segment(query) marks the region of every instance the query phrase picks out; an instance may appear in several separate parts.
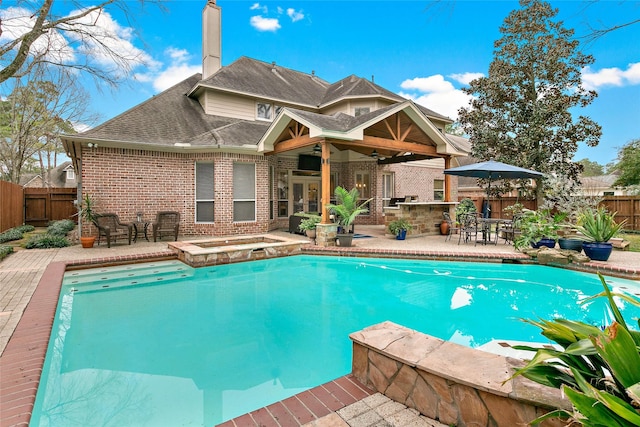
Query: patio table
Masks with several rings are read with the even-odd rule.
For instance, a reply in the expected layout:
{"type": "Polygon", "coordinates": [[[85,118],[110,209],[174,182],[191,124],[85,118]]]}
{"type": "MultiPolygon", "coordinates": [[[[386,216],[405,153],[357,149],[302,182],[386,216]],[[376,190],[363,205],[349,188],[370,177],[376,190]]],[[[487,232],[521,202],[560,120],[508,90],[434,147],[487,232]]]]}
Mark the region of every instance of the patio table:
{"type": "Polygon", "coordinates": [[[498,239],[499,235],[498,234],[501,224],[507,225],[512,221],[508,219],[496,218],[485,218],[479,217],[478,220],[482,233],[482,243],[486,245],[488,241],[489,242],[493,242],[496,246],[498,239]],[[495,233],[495,238],[493,241],[491,237],[492,231],[496,232],[495,233]]]}

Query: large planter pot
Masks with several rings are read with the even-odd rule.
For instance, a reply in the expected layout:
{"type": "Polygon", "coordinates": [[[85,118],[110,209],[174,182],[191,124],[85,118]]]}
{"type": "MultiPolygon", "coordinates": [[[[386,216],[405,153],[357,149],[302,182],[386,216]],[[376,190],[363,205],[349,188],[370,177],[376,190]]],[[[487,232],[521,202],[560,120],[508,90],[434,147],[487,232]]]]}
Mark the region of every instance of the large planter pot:
{"type": "Polygon", "coordinates": [[[399,230],[398,234],[396,235],[396,239],[399,240],[405,240],[406,238],[407,230],[406,230],[402,229],[404,230],[399,230]]]}
{"type": "Polygon", "coordinates": [[[607,261],[610,256],[613,247],[612,243],[606,242],[583,242],[583,249],[586,256],[595,261],[607,261]]]}
{"type": "Polygon", "coordinates": [[[81,237],[80,240],[81,244],[83,248],[92,248],[94,245],[96,238],[95,236],[89,236],[87,237],[81,237]]]}
{"type": "Polygon", "coordinates": [[[583,251],[582,250],[583,245],[583,241],[579,239],[567,238],[561,238],[557,241],[561,249],[568,250],[573,250],[579,252],[583,251]]]}
{"type": "Polygon", "coordinates": [[[440,225],[440,229],[441,235],[448,235],[450,226],[449,227],[449,223],[446,221],[442,221],[440,225]]]}
{"type": "Polygon", "coordinates": [[[339,246],[342,247],[351,247],[352,245],[353,234],[352,233],[348,233],[346,234],[337,234],[337,241],[339,246]]]}
{"type": "Polygon", "coordinates": [[[535,243],[531,243],[531,246],[536,249],[545,246],[549,248],[554,248],[557,242],[553,239],[548,239],[544,238],[539,241],[535,243]]]}
{"type": "Polygon", "coordinates": [[[315,239],[316,237],[316,230],[314,229],[310,230],[305,230],[305,232],[306,236],[312,239],[315,239]]]}

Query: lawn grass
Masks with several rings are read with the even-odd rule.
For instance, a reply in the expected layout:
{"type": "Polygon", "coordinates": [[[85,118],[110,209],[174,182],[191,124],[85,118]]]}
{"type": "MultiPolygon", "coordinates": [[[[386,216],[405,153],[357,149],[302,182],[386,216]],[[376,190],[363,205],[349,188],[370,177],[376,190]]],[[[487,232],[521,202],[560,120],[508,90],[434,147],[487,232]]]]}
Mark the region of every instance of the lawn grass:
{"type": "Polygon", "coordinates": [[[628,241],[631,243],[629,249],[630,251],[635,252],[640,252],[640,234],[636,233],[624,233],[619,236],[628,241]]]}

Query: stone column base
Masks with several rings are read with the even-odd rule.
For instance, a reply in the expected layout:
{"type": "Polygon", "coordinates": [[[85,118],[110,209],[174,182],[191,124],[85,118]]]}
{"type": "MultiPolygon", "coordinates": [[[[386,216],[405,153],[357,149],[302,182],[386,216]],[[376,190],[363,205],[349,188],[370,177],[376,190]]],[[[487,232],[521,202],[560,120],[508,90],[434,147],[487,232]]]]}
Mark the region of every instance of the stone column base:
{"type": "Polygon", "coordinates": [[[316,245],[324,247],[336,246],[337,224],[316,224],[316,245]]]}

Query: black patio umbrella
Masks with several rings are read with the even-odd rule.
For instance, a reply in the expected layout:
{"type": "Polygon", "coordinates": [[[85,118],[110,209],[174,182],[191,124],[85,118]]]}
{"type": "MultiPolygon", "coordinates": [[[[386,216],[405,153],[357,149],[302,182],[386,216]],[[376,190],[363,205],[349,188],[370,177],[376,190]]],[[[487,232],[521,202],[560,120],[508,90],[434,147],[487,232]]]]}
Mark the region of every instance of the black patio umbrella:
{"type": "Polygon", "coordinates": [[[450,175],[470,177],[480,178],[489,180],[489,184],[487,190],[487,201],[489,199],[491,180],[510,179],[537,179],[542,177],[543,173],[491,160],[448,169],[444,170],[444,174],[450,175]]]}

